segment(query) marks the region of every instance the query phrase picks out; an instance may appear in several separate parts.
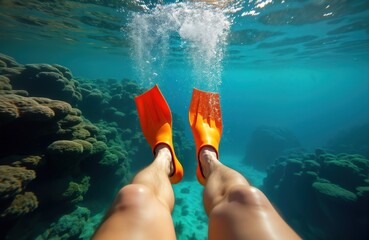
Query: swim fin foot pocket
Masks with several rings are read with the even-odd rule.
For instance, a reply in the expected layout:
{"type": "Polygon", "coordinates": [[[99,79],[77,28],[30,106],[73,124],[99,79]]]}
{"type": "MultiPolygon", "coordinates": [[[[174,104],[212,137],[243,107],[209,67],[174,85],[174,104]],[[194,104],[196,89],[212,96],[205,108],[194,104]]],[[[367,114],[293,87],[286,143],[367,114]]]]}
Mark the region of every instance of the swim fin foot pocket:
{"type": "Polygon", "coordinates": [[[218,149],[221,136],[222,132],[222,120],[219,94],[210,92],[201,91],[194,88],[190,105],[189,114],[189,120],[190,124],[193,134],[196,146],[196,155],[198,160],[198,164],[196,172],[197,179],[202,185],[206,185],[206,180],[201,168],[200,159],[199,153],[203,147],[208,146],[213,147],[216,152],[218,160],[219,158],[218,149]]]}
{"type": "Polygon", "coordinates": [[[183,168],[181,164],[178,160],[175,154],[173,145],[172,136],[172,117],[171,112],[167,103],[165,99],[159,89],[157,84],[154,87],[139,96],[135,97],[135,100],[139,118],[142,131],[146,139],[155,155],[155,150],[156,146],[160,144],[164,144],[168,146],[171,152],[174,169],[173,173],[169,177],[171,183],[174,184],[180,182],[183,177],[183,168]]]}

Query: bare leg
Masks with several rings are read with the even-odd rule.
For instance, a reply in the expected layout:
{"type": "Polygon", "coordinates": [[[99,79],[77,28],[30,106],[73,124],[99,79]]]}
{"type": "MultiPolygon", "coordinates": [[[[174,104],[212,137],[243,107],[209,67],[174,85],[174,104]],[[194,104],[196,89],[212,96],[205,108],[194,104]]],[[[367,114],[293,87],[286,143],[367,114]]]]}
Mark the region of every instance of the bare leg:
{"type": "Polygon", "coordinates": [[[156,148],[156,155],[154,161],[149,166],[138,173],[134,178],[132,183],[122,188],[119,192],[110,210],[99,228],[93,237],[94,240],[103,239],[107,239],[111,240],[118,239],[131,239],[135,240],[144,239],[176,239],[171,213],[174,205],[174,195],[172,187],[168,177],[173,169],[171,154],[167,146],[159,144],[156,148]]]}
{"type": "Polygon", "coordinates": [[[207,180],[206,186],[204,192],[204,204],[205,210],[209,217],[209,240],[222,239],[242,240],[249,239],[255,239],[259,240],[266,239],[301,239],[285,222],[276,211],[264,194],[256,188],[251,186],[245,178],[240,174],[222,164],[217,158],[214,149],[210,147],[204,147],[200,153],[200,160],[203,172],[207,180]]]}

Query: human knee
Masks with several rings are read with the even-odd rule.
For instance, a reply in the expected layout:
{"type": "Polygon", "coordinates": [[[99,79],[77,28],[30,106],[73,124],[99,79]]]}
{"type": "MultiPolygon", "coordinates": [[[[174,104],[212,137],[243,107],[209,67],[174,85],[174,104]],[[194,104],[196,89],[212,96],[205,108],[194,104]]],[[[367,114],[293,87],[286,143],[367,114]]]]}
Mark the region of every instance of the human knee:
{"type": "Polygon", "coordinates": [[[227,197],[227,202],[240,204],[244,206],[251,206],[264,208],[269,206],[269,202],[263,192],[262,192],[258,189],[254,187],[241,185],[236,185],[231,188],[228,192],[227,197]]]}
{"type": "Polygon", "coordinates": [[[115,201],[114,205],[119,208],[136,207],[140,207],[145,206],[152,198],[153,200],[154,195],[151,189],[144,185],[140,184],[130,184],[120,189],[115,200],[115,201]]]}

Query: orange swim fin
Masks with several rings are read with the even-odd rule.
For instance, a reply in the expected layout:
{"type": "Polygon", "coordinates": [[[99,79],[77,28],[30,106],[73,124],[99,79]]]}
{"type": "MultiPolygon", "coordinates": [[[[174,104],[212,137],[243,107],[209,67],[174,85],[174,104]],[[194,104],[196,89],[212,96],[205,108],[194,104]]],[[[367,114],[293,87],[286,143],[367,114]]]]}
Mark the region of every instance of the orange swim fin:
{"type": "Polygon", "coordinates": [[[183,177],[183,168],[181,164],[178,160],[175,154],[173,146],[172,137],[172,117],[171,112],[167,103],[159,89],[156,84],[154,87],[139,96],[135,97],[135,100],[139,118],[142,131],[147,141],[150,145],[153,151],[158,144],[164,144],[168,146],[171,152],[174,169],[173,174],[169,177],[172,184],[178,183],[183,177]]]}
{"type": "Polygon", "coordinates": [[[190,105],[189,116],[189,120],[192,130],[195,141],[196,147],[196,155],[198,160],[198,164],[196,174],[198,181],[205,186],[206,180],[203,174],[199,160],[199,154],[201,149],[206,146],[210,146],[214,148],[219,159],[218,149],[220,140],[222,133],[222,120],[219,93],[214,93],[202,91],[194,88],[190,105]]]}

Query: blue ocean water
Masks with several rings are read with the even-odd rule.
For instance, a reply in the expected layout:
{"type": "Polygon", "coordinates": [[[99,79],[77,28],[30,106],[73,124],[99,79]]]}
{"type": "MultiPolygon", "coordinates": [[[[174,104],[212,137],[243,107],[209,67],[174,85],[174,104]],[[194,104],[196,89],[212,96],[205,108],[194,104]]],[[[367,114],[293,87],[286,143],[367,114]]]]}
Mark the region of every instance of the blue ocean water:
{"type": "MultiPolygon", "coordinates": [[[[158,83],[172,111],[183,119],[185,136],[192,142],[191,131],[187,123],[192,88],[220,92],[223,118],[223,133],[220,149],[222,162],[237,169],[257,187],[265,188],[266,193],[302,236],[308,239],[338,239],[329,236],[331,229],[339,225],[334,224],[320,231],[307,230],[295,221],[308,222],[309,218],[284,211],[285,206],[263,185],[263,179],[273,171],[257,164],[257,156],[278,146],[278,152],[265,164],[271,167],[275,160],[291,151],[307,154],[321,148],[332,154],[361,154],[368,160],[369,88],[369,3],[364,0],[345,1],[335,0],[286,0],[182,1],[178,0],[72,1],[10,1],[0,1],[0,52],[12,57],[22,64],[37,63],[60,64],[70,69],[74,76],[93,82],[99,79],[130,79],[146,90],[158,83]],[[273,128],[258,153],[253,153],[250,148],[255,140],[255,131],[261,127],[273,128]],[[289,143],[287,135],[281,129],[288,131],[299,142],[298,146],[289,143]],[[362,125],[364,129],[357,134],[346,135],[362,125]],[[343,137],[346,141],[337,141],[343,137]]],[[[206,216],[201,207],[201,187],[192,176],[184,182],[175,186],[176,198],[184,199],[173,212],[174,224],[184,223],[184,229],[177,239],[206,238],[206,216]]],[[[354,189],[369,186],[369,164],[365,163],[360,175],[360,182],[351,189],[323,175],[319,176],[350,191],[366,200],[369,192],[354,189]]],[[[101,213],[106,209],[110,203],[101,203],[101,213]]],[[[366,239],[367,231],[361,235],[351,239],[366,239]]],[[[367,228],[368,218],[359,220],[367,228]]],[[[133,173],[137,159],[132,159],[133,173]]],[[[364,205],[368,212],[368,203],[364,205]]],[[[348,175],[341,178],[352,178],[348,175]]]]}

